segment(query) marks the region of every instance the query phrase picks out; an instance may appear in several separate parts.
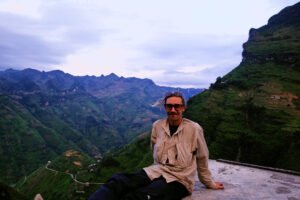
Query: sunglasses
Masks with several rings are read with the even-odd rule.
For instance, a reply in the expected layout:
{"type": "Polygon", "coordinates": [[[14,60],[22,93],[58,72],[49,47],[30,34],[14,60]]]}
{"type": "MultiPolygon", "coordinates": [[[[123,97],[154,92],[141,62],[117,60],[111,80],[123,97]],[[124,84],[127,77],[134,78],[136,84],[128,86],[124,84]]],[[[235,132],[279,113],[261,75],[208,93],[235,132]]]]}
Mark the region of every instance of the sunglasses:
{"type": "Polygon", "coordinates": [[[176,110],[183,107],[183,104],[164,104],[165,108],[169,110],[172,110],[173,106],[175,110],[176,108],[176,110]]]}

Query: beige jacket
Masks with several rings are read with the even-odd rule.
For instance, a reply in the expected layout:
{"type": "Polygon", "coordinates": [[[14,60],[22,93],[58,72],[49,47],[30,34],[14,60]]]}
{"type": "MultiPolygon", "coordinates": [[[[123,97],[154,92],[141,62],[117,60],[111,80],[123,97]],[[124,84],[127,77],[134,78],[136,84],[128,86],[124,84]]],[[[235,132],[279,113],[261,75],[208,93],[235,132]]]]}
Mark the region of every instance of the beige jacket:
{"type": "Polygon", "coordinates": [[[200,125],[190,120],[184,118],[182,122],[173,136],[170,135],[169,126],[167,119],[162,119],[154,122],[152,129],[151,140],[151,144],[153,148],[153,154],[154,162],[151,166],[144,168],[145,171],[151,180],[152,180],[162,175],[166,180],[167,182],[178,181],[184,185],[191,194],[194,188],[196,172],[198,171],[199,180],[205,185],[210,188],[215,183],[212,179],[211,174],[208,168],[208,149],[203,134],[203,130],[200,125]]]}

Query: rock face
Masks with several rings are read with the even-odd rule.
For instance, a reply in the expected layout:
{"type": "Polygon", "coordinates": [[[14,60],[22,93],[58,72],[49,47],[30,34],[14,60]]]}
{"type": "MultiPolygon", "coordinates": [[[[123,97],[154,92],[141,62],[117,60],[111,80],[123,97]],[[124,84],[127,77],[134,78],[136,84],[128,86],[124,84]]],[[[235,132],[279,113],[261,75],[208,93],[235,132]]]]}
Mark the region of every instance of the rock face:
{"type": "Polygon", "coordinates": [[[299,63],[299,33],[300,19],[299,8],[300,6],[299,3],[292,6],[288,7],[284,9],[279,13],[275,15],[269,19],[268,24],[258,29],[250,28],[249,34],[249,38],[247,42],[243,45],[244,49],[243,54],[243,61],[248,63],[256,64],[254,63],[262,64],[270,61],[284,65],[291,65],[299,69],[299,65],[295,65],[295,63],[299,63]]]}
{"type": "Polygon", "coordinates": [[[267,25],[257,29],[250,29],[249,40],[244,44],[243,59],[239,66],[223,77],[218,77],[215,83],[211,84],[210,89],[190,99],[186,116],[196,121],[203,126],[210,149],[210,153],[213,158],[219,158],[275,167],[296,170],[300,171],[300,141],[299,137],[300,131],[300,3],[287,7],[275,16],[271,17],[267,25]]]}

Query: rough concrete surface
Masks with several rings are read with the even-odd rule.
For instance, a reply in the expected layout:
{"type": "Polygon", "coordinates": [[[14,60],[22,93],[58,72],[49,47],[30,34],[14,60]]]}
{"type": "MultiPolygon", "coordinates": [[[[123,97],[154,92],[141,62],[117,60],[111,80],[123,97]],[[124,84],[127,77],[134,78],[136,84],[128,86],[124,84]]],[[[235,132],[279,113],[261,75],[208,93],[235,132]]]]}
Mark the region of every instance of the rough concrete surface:
{"type": "Polygon", "coordinates": [[[259,200],[300,200],[300,176],[294,175],[262,169],[231,164],[210,160],[208,163],[215,181],[223,182],[225,189],[223,190],[216,190],[206,189],[204,185],[199,182],[197,177],[195,188],[192,195],[183,199],[186,200],[259,200]]]}

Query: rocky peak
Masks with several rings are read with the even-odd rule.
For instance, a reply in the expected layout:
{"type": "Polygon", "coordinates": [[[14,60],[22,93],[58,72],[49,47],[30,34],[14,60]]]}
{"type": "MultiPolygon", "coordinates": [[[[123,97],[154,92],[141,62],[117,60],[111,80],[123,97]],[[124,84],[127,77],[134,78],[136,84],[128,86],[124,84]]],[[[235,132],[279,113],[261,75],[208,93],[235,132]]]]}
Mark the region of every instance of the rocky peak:
{"type": "Polygon", "coordinates": [[[300,11],[299,13],[300,7],[300,2],[299,2],[295,4],[295,5],[284,8],[281,12],[271,17],[268,22],[268,25],[273,25],[271,26],[280,25],[295,24],[299,24],[300,22],[300,11]]]}
{"type": "Polygon", "coordinates": [[[298,3],[293,6],[288,7],[284,9],[277,14],[270,18],[268,24],[257,29],[251,28],[249,32],[249,38],[247,42],[243,44],[243,62],[248,63],[259,63],[274,62],[283,64],[287,64],[290,66],[297,66],[297,64],[300,60],[299,59],[300,50],[298,45],[300,40],[300,3],[298,3]]]}
{"type": "Polygon", "coordinates": [[[114,73],[112,73],[104,77],[111,80],[117,80],[120,78],[114,73]]]}

